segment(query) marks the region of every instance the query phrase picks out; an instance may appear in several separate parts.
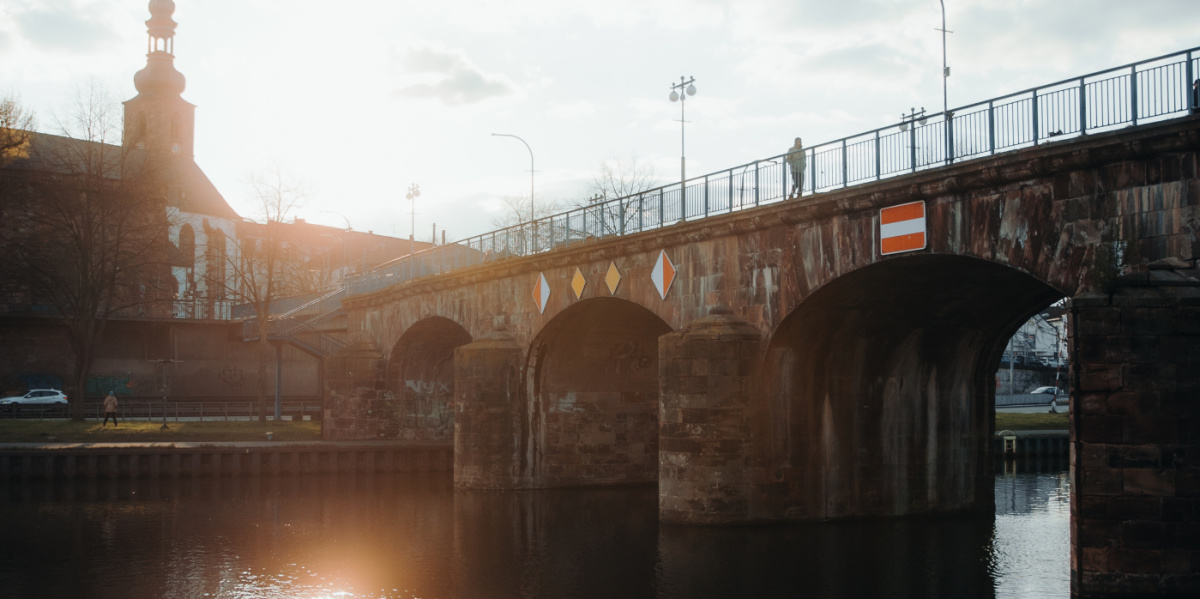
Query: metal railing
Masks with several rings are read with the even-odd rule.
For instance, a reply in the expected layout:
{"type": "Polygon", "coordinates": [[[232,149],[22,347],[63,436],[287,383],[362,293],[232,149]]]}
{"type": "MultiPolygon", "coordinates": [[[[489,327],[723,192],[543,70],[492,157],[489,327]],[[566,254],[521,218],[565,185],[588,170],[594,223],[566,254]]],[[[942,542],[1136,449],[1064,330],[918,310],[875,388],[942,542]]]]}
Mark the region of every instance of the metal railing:
{"type": "MultiPolygon", "coordinates": [[[[1128,126],[1137,126],[1183,116],[1197,109],[1198,48],[1186,50],[1010,94],[919,119],[914,119],[806,148],[807,166],[799,186],[803,195],[824,192],[948,165],[954,162],[1128,126]]],[[[399,258],[347,279],[347,295],[368,292],[408,280],[518,256],[532,255],[582,241],[632,234],[790,199],[793,182],[783,154],[617,199],[590,204],[532,222],[501,229],[399,258]]]]}
{"type": "Polygon", "coordinates": [[[231,320],[232,302],[227,300],[208,300],[201,298],[194,299],[181,299],[172,301],[171,316],[177,319],[206,319],[231,320]]]}

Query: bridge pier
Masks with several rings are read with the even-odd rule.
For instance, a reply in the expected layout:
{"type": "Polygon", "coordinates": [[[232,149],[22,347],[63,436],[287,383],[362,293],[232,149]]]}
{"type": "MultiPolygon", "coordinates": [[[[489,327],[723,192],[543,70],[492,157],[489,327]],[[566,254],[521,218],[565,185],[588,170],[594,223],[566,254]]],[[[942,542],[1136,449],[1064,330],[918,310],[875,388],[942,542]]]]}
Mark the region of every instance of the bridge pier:
{"type": "Polygon", "coordinates": [[[454,426],[454,485],[460,488],[482,488],[503,489],[524,487],[520,473],[528,470],[528,455],[517,455],[523,440],[529,437],[523,432],[530,425],[523,416],[521,382],[523,351],[519,344],[506,332],[494,331],[455,349],[454,356],[455,421],[454,426]]]}
{"type": "Polygon", "coordinates": [[[1070,336],[1073,348],[1072,443],[1071,587],[1073,595],[1083,598],[1141,595],[1200,597],[1200,271],[1162,268],[1183,262],[1166,260],[1146,271],[1118,279],[1114,292],[1085,294],[1072,299],[1070,336]]]}
{"type": "Polygon", "coordinates": [[[749,520],[751,449],[749,413],[760,357],[761,336],[757,329],[733,316],[726,306],[717,306],[705,317],[659,339],[660,388],[659,431],[659,510],[661,520],[669,522],[714,524],[749,520]]]}

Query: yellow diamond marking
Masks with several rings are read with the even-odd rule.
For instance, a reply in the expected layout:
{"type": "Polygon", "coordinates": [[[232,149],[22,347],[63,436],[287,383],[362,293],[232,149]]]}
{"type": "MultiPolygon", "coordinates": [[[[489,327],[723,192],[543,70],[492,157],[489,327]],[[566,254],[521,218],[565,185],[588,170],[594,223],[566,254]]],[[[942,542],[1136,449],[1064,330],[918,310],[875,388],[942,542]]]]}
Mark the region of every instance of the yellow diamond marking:
{"type": "Polygon", "coordinates": [[[615,295],[617,289],[622,277],[614,262],[610,262],[610,266],[607,273],[605,280],[606,283],[611,295],[615,295]]]}
{"type": "Polygon", "coordinates": [[[578,299],[580,298],[586,284],[586,280],[580,270],[576,268],[575,274],[572,280],[571,287],[578,299]]]}

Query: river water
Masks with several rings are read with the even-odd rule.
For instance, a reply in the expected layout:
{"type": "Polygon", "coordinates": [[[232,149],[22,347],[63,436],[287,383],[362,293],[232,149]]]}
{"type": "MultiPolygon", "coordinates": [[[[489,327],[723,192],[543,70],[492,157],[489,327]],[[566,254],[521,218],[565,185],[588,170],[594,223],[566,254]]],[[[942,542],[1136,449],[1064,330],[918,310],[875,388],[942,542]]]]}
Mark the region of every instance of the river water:
{"type": "Polygon", "coordinates": [[[743,527],[691,527],[659,524],[654,487],[505,492],[454,491],[449,474],[30,482],[0,483],[0,596],[11,598],[351,598],[792,597],[1069,597],[1069,480],[1066,472],[997,474],[995,517],[949,516],[743,527]]]}

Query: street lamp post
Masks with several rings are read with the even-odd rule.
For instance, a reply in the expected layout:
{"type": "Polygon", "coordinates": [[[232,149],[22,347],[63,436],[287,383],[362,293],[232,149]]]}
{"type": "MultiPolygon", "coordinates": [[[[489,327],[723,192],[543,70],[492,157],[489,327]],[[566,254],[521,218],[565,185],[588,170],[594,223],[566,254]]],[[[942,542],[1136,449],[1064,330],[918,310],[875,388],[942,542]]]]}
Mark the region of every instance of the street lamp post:
{"type": "Polygon", "coordinates": [[[679,101],[681,108],[681,190],[685,183],[686,179],[685,124],[685,106],[687,97],[695,95],[697,91],[694,84],[695,80],[694,76],[685,80],[685,77],[681,76],[680,83],[671,85],[672,90],[669,98],[671,102],[679,101]]]}
{"type": "Polygon", "coordinates": [[[410,254],[408,259],[410,274],[411,275],[413,267],[413,261],[415,253],[415,199],[420,196],[420,192],[418,184],[413,183],[410,187],[406,195],[406,199],[409,199],[411,203],[410,242],[410,254]]]}
{"type": "Polygon", "coordinates": [[[535,222],[534,199],[534,155],[528,143],[524,140],[516,135],[508,134],[492,133],[491,136],[511,137],[517,139],[523,143],[529,152],[531,161],[531,167],[530,171],[531,175],[531,187],[530,198],[531,203],[530,207],[531,223],[535,222]]]}
{"type": "Polygon", "coordinates": [[[943,66],[942,74],[943,82],[943,118],[945,123],[946,157],[947,163],[952,162],[953,158],[951,146],[951,116],[948,110],[948,104],[947,81],[950,73],[950,69],[947,65],[946,34],[951,32],[946,29],[945,5],[943,0],[939,0],[941,7],[942,25],[940,29],[935,30],[942,32],[943,66]]]}
{"type": "Polygon", "coordinates": [[[531,175],[530,194],[530,222],[532,234],[531,237],[531,253],[533,248],[536,235],[536,221],[534,205],[534,155],[531,148],[527,142],[518,136],[511,134],[492,133],[491,136],[510,137],[515,138],[525,145],[530,154],[531,166],[530,171],[531,175]]]}
{"type": "Polygon", "coordinates": [[[336,214],[344,219],[346,226],[346,230],[345,234],[341,235],[342,254],[341,259],[341,269],[343,273],[342,281],[345,282],[348,272],[349,265],[346,247],[346,234],[352,232],[352,228],[348,219],[348,218],[339,212],[333,211],[319,211],[322,213],[336,214]]]}

